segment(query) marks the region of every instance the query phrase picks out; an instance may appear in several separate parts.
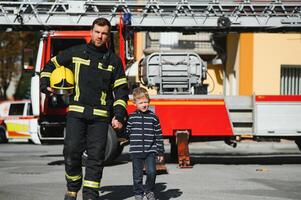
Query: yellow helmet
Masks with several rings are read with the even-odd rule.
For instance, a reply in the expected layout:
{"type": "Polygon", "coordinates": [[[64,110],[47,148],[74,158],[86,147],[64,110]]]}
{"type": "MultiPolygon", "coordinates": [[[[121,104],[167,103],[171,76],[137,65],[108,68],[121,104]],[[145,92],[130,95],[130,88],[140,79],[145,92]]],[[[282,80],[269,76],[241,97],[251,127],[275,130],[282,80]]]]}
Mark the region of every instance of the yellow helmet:
{"type": "Polygon", "coordinates": [[[63,66],[61,66],[57,68],[51,73],[50,80],[50,87],[55,90],[53,91],[57,94],[72,94],[74,86],[74,76],[71,70],[63,66]]]}

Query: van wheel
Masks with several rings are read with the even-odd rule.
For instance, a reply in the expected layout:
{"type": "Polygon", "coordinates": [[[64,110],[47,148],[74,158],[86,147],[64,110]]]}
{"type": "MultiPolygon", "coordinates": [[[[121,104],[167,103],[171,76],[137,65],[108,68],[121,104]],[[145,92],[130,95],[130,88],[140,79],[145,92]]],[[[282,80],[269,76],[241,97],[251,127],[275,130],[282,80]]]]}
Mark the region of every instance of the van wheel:
{"type": "MultiPolygon", "coordinates": [[[[123,150],[123,148],[118,141],[117,135],[113,128],[110,125],[108,131],[107,142],[105,152],[105,160],[104,158],[105,165],[111,164],[122,152],[123,150]]],[[[88,156],[87,156],[86,152],[84,152],[82,158],[82,165],[85,166],[86,161],[88,156]]]]}
{"type": "Polygon", "coordinates": [[[6,132],[4,128],[5,127],[0,126],[0,143],[7,143],[8,141],[7,137],[6,136],[6,132]]]}

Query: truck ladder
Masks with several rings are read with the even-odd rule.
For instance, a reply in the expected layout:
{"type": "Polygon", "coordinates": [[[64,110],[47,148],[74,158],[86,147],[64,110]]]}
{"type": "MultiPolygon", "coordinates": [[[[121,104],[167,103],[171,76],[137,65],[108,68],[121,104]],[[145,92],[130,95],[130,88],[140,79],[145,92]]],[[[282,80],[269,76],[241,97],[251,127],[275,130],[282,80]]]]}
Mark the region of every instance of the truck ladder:
{"type": "Polygon", "coordinates": [[[63,0],[57,0],[54,2],[49,2],[41,0],[22,0],[20,1],[0,1],[0,18],[1,30],[5,30],[9,29],[18,30],[81,29],[88,29],[94,19],[101,16],[110,20],[114,29],[118,23],[121,15],[125,21],[125,23],[137,31],[178,31],[182,32],[203,31],[264,31],[268,32],[291,31],[300,31],[301,27],[301,2],[298,0],[206,0],[198,2],[187,0],[180,0],[174,1],[160,0],[118,0],[114,1],[102,0],[71,1],[63,0]]]}

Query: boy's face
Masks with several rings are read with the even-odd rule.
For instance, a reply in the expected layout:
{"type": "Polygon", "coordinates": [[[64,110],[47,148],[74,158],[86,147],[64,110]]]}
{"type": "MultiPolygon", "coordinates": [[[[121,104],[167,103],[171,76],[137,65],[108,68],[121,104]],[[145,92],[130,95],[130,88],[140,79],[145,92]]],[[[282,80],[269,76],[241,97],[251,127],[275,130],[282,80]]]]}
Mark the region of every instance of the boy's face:
{"type": "Polygon", "coordinates": [[[148,110],[149,104],[149,99],[148,99],[144,97],[142,97],[144,98],[136,99],[134,103],[137,108],[137,110],[142,111],[140,112],[144,112],[148,110]]]}

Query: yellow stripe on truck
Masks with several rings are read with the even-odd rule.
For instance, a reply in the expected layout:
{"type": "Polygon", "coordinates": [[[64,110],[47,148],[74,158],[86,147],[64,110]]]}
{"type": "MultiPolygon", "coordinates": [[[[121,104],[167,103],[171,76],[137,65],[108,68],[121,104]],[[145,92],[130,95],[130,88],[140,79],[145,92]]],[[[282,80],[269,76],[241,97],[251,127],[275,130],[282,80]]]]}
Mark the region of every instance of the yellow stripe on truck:
{"type": "Polygon", "coordinates": [[[7,131],[23,132],[27,133],[28,131],[29,133],[29,125],[27,124],[9,123],[6,123],[7,127],[7,131]]]}

